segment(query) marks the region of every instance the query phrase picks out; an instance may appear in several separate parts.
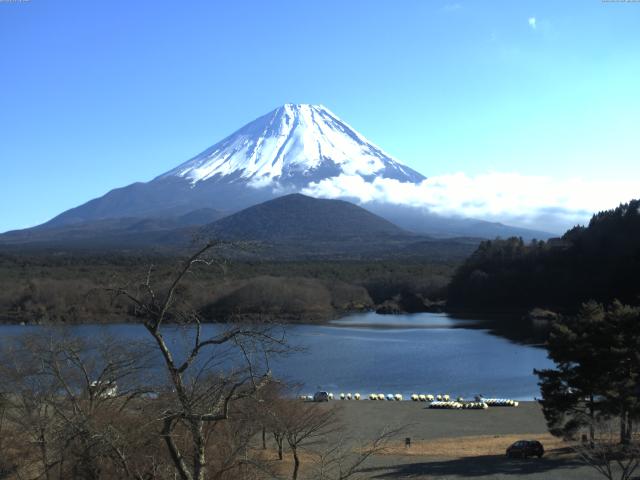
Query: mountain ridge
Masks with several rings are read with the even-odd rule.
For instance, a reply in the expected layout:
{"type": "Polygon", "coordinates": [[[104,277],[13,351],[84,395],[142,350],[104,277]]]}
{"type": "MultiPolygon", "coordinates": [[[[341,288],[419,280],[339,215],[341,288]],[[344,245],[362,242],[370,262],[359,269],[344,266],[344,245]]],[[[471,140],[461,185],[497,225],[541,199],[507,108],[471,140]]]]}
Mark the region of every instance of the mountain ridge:
{"type": "MultiPolygon", "coordinates": [[[[479,239],[460,239],[438,240],[408,232],[359,206],[342,200],[318,199],[300,194],[289,194],[248,208],[203,226],[179,224],[192,220],[192,215],[181,216],[171,222],[132,218],[100,221],[34,232],[26,231],[0,236],[0,251],[31,250],[65,251],[126,252],[136,255],[150,252],[160,254],[186,253],[206,241],[233,241],[233,246],[222,243],[221,247],[229,258],[249,260],[285,260],[344,259],[348,260],[406,258],[430,259],[439,261],[459,260],[466,257],[479,243],[479,239]]],[[[205,210],[204,216],[216,214],[205,210]]]]}

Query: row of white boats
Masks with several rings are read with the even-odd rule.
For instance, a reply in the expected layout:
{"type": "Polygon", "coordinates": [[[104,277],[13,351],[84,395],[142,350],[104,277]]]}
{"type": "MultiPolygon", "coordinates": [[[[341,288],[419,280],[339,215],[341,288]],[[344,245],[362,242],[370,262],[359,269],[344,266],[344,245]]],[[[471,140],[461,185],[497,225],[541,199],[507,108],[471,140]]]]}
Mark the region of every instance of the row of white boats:
{"type": "MultiPolygon", "coordinates": [[[[517,407],[519,402],[511,399],[501,398],[485,398],[481,396],[476,396],[473,401],[466,400],[462,397],[452,400],[449,394],[411,394],[410,400],[416,402],[425,402],[429,403],[429,408],[440,409],[486,409],[490,407],[517,407]]],[[[403,395],[399,393],[393,394],[381,394],[371,393],[367,398],[372,401],[404,401],[403,395]]],[[[306,401],[324,401],[333,400],[337,397],[331,392],[318,392],[314,395],[303,395],[299,398],[306,401]]],[[[358,393],[340,393],[338,397],[341,400],[361,400],[362,396],[358,393]]]]}

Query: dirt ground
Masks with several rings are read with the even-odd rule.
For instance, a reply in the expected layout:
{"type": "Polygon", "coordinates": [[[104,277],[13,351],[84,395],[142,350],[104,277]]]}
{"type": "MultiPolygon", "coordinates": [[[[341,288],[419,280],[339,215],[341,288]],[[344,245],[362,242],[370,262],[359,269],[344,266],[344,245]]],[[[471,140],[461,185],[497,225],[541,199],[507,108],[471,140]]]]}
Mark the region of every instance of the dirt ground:
{"type": "Polygon", "coordinates": [[[538,435],[549,434],[539,405],[534,402],[521,402],[518,407],[493,407],[486,410],[445,410],[429,409],[426,403],[406,401],[399,402],[377,401],[339,401],[329,402],[338,405],[342,410],[342,417],[351,435],[363,438],[372,438],[377,432],[386,427],[403,427],[403,437],[411,437],[413,442],[436,439],[472,436],[485,436],[519,434],[533,434],[538,435]]]}
{"type": "Polygon", "coordinates": [[[568,480],[588,480],[601,478],[596,471],[581,464],[574,456],[569,445],[549,435],[540,407],[536,402],[521,402],[519,407],[494,407],[487,410],[432,410],[427,408],[425,403],[405,401],[401,402],[353,401],[332,401],[341,408],[343,421],[350,437],[357,443],[374,437],[381,429],[403,427],[397,439],[391,442],[385,452],[369,460],[365,474],[366,478],[385,479],[398,479],[402,478],[443,480],[469,478],[480,480],[498,480],[522,478],[529,480],[557,479],[568,480]],[[507,459],[504,450],[518,439],[537,439],[543,443],[546,453],[542,459],[507,459]],[[406,437],[411,438],[411,447],[405,447],[406,437]]]}

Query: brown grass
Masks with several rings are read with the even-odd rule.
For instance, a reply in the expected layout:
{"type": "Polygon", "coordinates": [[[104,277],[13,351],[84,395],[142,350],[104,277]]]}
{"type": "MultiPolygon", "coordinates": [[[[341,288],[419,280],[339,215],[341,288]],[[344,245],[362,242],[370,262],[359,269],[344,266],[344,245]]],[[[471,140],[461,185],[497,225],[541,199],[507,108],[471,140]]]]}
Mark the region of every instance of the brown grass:
{"type": "Polygon", "coordinates": [[[459,458],[492,455],[504,455],[507,447],[516,441],[524,439],[541,441],[547,453],[557,453],[568,445],[560,439],[547,434],[511,434],[509,435],[477,436],[469,436],[453,438],[446,438],[417,442],[413,442],[409,448],[405,447],[404,443],[397,442],[388,446],[385,450],[384,455],[403,456],[453,457],[459,458]]]}
{"type": "MultiPolygon", "coordinates": [[[[270,471],[275,476],[279,476],[283,478],[289,478],[293,469],[293,456],[288,448],[284,449],[283,461],[278,459],[277,449],[269,448],[267,450],[257,449],[252,449],[252,457],[259,462],[265,467],[265,471],[270,471]]],[[[306,472],[313,467],[315,463],[318,459],[317,455],[312,452],[302,448],[299,452],[301,464],[300,471],[300,475],[304,478],[306,472]]]]}

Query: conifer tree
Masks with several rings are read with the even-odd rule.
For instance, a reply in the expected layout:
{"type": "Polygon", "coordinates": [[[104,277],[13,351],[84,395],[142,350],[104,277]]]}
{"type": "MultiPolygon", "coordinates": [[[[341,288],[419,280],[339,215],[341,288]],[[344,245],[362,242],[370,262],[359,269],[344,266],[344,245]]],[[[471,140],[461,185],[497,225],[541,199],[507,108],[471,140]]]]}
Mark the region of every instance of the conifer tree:
{"type": "Polygon", "coordinates": [[[554,325],[548,341],[549,358],[556,362],[556,369],[535,371],[540,380],[543,412],[551,432],[557,436],[571,437],[584,427],[589,427],[590,443],[594,441],[594,425],[599,418],[620,417],[620,443],[629,443],[632,437],[634,420],[640,417],[640,308],[627,306],[616,301],[607,309],[595,302],[584,303],[577,316],[566,318],[554,325]]]}

